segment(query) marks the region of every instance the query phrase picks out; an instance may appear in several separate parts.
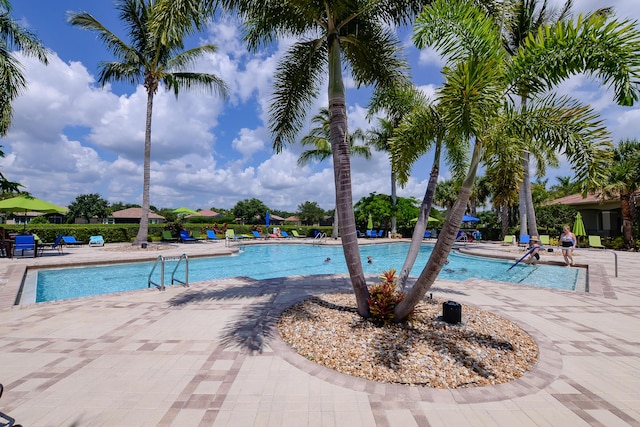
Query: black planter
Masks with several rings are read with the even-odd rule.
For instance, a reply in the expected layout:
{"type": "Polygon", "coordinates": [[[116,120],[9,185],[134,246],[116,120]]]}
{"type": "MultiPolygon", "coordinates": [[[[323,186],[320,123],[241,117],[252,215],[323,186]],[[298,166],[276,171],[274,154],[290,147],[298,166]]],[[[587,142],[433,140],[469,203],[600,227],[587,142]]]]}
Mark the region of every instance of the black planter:
{"type": "Polygon", "coordinates": [[[448,323],[453,324],[460,323],[462,319],[461,312],[461,306],[459,303],[452,301],[448,301],[443,303],[443,320],[448,323]]]}

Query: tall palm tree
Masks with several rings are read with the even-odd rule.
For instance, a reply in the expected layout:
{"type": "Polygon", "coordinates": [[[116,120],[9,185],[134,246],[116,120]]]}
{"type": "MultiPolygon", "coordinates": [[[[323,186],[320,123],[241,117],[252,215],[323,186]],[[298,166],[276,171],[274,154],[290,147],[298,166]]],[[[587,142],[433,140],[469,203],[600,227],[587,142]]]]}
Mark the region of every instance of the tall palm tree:
{"type": "MultiPolygon", "coordinates": [[[[452,247],[470,196],[478,166],[489,154],[498,152],[503,143],[513,143],[518,150],[525,148],[517,137],[524,131],[536,139],[546,140],[555,147],[565,143],[565,153],[571,162],[577,165],[577,174],[585,181],[597,175],[597,156],[608,143],[608,134],[592,110],[568,99],[551,96],[535,100],[535,105],[523,112],[516,106],[505,103],[505,95],[514,81],[522,81],[521,75],[513,68],[517,61],[507,61],[498,26],[495,21],[486,19],[486,13],[464,1],[437,0],[424,10],[415,22],[414,41],[419,49],[429,44],[439,50],[449,62],[444,70],[445,82],[438,92],[437,98],[448,130],[462,136],[473,149],[467,173],[462,183],[459,195],[449,212],[447,218],[427,264],[409,293],[395,309],[396,320],[405,319],[430,288],[440,271],[452,247]]],[[[527,55],[526,50],[520,50],[516,59],[522,60],[518,57],[527,55]]]]}
{"type": "MultiPolygon", "coordinates": [[[[521,108],[526,111],[530,97],[549,89],[567,77],[580,73],[586,73],[598,77],[605,85],[614,87],[616,101],[621,105],[631,105],[638,100],[638,79],[640,75],[640,34],[635,23],[626,20],[618,21],[612,18],[611,10],[607,8],[601,9],[584,18],[580,16],[575,22],[567,20],[572,4],[571,0],[566,2],[560,13],[555,13],[549,9],[547,0],[521,0],[516,3],[515,13],[507,24],[505,45],[510,55],[519,63],[512,67],[513,73],[522,76],[514,82],[514,91],[521,99],[521,108]],[[523,50],[530,51],[526,56],[518,54],[523,50]],[[555,25],[546,25],[555,20],[555,25]],[[527,73],[524,67],[530,67],[527,73]]],[[[521,210],[521,233],[538,234],[532,195],[529,168],[529,152],[539,152],[548,141],[538,141],[523,134],[528,143],[523,151],[522,162],[524,176],[520,198],[521,210]]],[[[583,190],[595,186],[593,182],[583,182],[583,190]]]]}
{"type": "MultiPolygon", "coordinates": [[[[150,207],[150,178],[151,128],[154,97],[162,82],[167,90],[172,90],[177,98],[180,89],[189,89],[195,86],[214,91],[222,96],[226,95],[226,86],[220,78],[212,74],[187,71],[204,54],[216,52],[216,47],[210,44],[184,50],[183,38],[187,31],[183,28],[169,27],[158,21],[154,14],[154,10],[157,5],[172,0],[118,0],[115,7],[120,11],[120,18],[128,30],[129,45],[87,12],[73,13],[69,16],[69,21],[72,25],[98,33],[100,38],[118,60],[101,63],[99,81],[103,86],[109,82],[124,81],[133,84],[144,84],[147,94],[144,153],[142,207],[140,226],[134,244],[140,244],[147,241],[148,233],[148,219],[150,207]]],[[[177,23],[176,26],[188,24],[177,23]]],[[[192,21],[187,20],[189,27],[192,21]]]]}
{"type": "Polygon", "coordinates": [[[346,96],[342,70],[349,69],[357,86],[366,85],[389,87],[406,80],[407,62],[400,55],[402,47],[392,27],[407,24],[429,0],[321,0],[310,2],[302,2],[295,0],[224,0],[225,6],[234,8],[247,25],[246,37],[250,50],[255,50],[281,37],[291,37],[297,40],[283,57],[277,68],[274,80],[275,89],[271,111],[270,127],[274,137],[274,150],[279,151],[287,144],[295,142],[307,110],[318,95],[320,85],[327,81],[328,107],[330,122],[330,133],[340,228],[343,249],[359,312],[364,317],[369,317],[368,292],[361,262],[353,207],[346,109],[346,96]]]}
{"type": "Polygon", "coordinates": [[[11,123],[13,115],[12,102],[26,87],[26,82],[21,65],[12,52],[15,49],[19,50],[25,55],[34,57],[44,64],[48,64],[47,51],[35,34],[19,25],[10,15],[11,7],[9,0],[0,0],[0,136],[6,135],[11,123]]]}
{"type": "MultiPolygon", "coordinates": [[[[298,166],[303,166],[314,160],[319,161],[323,161],[332,156],[330,138],[329,113],[327,108],[322,108],[318,114],[312,118],[311,123],[318,125],[311,129],[309,133],[302,138],[300,142],[302,146],[310,146],[314,148],[303,151],[299,156],[297,162],[298,166]]],[[[356,129],[355,131],[349,134],[349,149],[352,156],[360,156],[369,159],[371,156],[371,151],[369,145],[360,145],[356,142],[365,140],[364,132],[360,129],[356,129]]],[[[335,211],[333,225],[332,238],[337,238],[339,234],[338,229],[338,215],[335,211]]],[[[336,202],[336,211],[337,209],[337,200],[336,202]]]]}
{"type": "Polygon", "coordinates": [[[635,201],[640,195],[640,141],[634,139],[620,141],[618,145],[613,151],[613,162],[609,170],[608,179],[602,190],[602,195],[608,197],[619,197],[621,201],[621,207],[623,223],[622,228],[624,243],[626,250],[632,250],[637,249],[634,238],[633,227],[637,214],[635,207],[635,201]]]}

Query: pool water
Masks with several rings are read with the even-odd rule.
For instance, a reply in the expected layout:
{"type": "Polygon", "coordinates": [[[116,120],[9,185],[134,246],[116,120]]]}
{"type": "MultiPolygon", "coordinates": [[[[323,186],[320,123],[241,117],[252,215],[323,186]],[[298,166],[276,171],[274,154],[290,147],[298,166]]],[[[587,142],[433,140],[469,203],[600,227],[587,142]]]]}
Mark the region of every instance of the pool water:
{"type": "MultiPolygon", "coordinates": [[[[189,282],[193,282],[237,276],[245,276],[255,279],[265,279],[285,276],[323,274],[344,274],[348,272],[341,246],[321,246],[268,244],[244,246],[238,255],[189,259],[189,282]]],[[[147,288],[149,274],[155,262],[140,262],[124,264],[44,270],[37,271],[36,303],[147,288]]],[[[544,265],[531,266],[524,264],[519,264],[512,268],[513,262],[465,255],[453,252],[449,255],[449,264],[445,265],[439,276],[440,279],[460,281],[470,278],[477,278],[570,290],[575,289],[579,269],[544,265]]],[[[409,247],[409,243],[360,246],[360,250],[365,274],[379,275],[383,270],[401,269],[409,247]],[[368,255],[372,257],[373,263],[366,262],[368,255]]],[[[422,245],[421,251],[411,272],[411,276],[418,276],[424,267],[431,252],[432,245],[422,245]]],[[[169,285],[176,261],[165,261],[165,285],[169,285]]],[[[184,262],[178,269],[175,277],[184,280],[184,262]]],[[[161,281],[160,268],[156,268],[152,280],[157,283],[161,281]]]]}

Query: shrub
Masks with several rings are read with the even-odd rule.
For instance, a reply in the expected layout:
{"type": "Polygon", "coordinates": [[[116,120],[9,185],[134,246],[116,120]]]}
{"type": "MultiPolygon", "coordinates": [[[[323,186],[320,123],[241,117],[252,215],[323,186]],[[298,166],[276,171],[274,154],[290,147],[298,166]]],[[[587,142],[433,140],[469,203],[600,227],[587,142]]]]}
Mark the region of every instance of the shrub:
{"type": "MultiPolygon", "coordinates": [[[[368,300],[370,309],[370,320],[377,324],[388,324],[394,322],[394,313],[395,307],[405,298],[406,293],[397,290],[396,277],[395,278],[396,269],[391,269],[387,271],[383,271],[380,277],[380,283],[372,286],[369,289],[370,296],[368,300]]],[[[413,312],[407,320],[411,320],[413,312]]]]}

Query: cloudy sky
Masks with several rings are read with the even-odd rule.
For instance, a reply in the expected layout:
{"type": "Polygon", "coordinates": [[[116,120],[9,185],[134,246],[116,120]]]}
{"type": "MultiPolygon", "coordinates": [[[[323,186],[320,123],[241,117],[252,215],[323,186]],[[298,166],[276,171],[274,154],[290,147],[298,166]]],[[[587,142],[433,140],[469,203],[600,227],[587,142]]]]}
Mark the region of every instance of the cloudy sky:
{"type": "MultiPolygon", "coordinates": [[[[13,0],[13,17],[38,35],[50,52],[48,67],[19,55],[28,83],[27,91],[14,102],[14,120],[9,133],[0,142],[7,157],[0,159],[0,170],[11,180],[21,182],[32,195],[66,206],[80,194],[97,193],[111,202],[141,203],[142,165],[146,95],[144,88],[117,83],[103,88],[96,83],[100,61],[113,59],[94,34],[71,26],[66,21],[68,11],[87,11],[113,31],[125,37],[111,0],[13,0]]],[[[334,197],[332,166],[330,161],[298,168],[296,161],[302,149],[294,145],[279,154],[273,153],[267,118],[273,71],[288,44],[285,40],[258,54],[249,54],[243,45],[237,22],[223,17],[192,41],[218,45],[218,52],[203,59],[196,70],[219,75],[230,87],[227,99],[201,93],[183,91],[177,98],[161,89],[155,97],[152,136],[151,204],[159,208],[185,206],[195,209],[232,208],[237,201],[256,197],[272,209],[295,211],[304,201],[315,201],[325,209],[332,209],[334,197]]],[[[558,92],[567,93],[594,106],[606,121],[614,140],[637,137],[640,129],[640,107],[623,108],[613,105],[611,91],[598,86],[594,80],[579,75],[562,84],[558,92]]],[[[390,167],[385,153],[376,153],[371,160],[353,159],[354,202],[372,192],[390,193],[390,167]]],[[[410,59],[414,82],[431,94],[440,82],[441,63],[433,52],[415,50],[410,41],[410,28],[399,31],[410,59]]],[[[347,95],[350,130],[376,126],[365,119],[370,90],[350,86],[347,95]]],[[[414,165],[412,179],[398,195],[422,199],[431,163],[428,156],[414,165]]],[[[634,0],[611,0],[618,16],[635,19],[640,17],[634,0]]],[[[605,5],[599,0],[576,0],[575,14],[605,5]]],[[[571,175],[570,170],[564,165],[547,173],[551,186],[557,177],[571,175]]],[[[323,90],[308,118],[328,104],[323,90]]],[[[440,178],[449,178],[446,168],[440,178]]],[[[301,135],[310,131],[307,124],[301,135]]]]}

